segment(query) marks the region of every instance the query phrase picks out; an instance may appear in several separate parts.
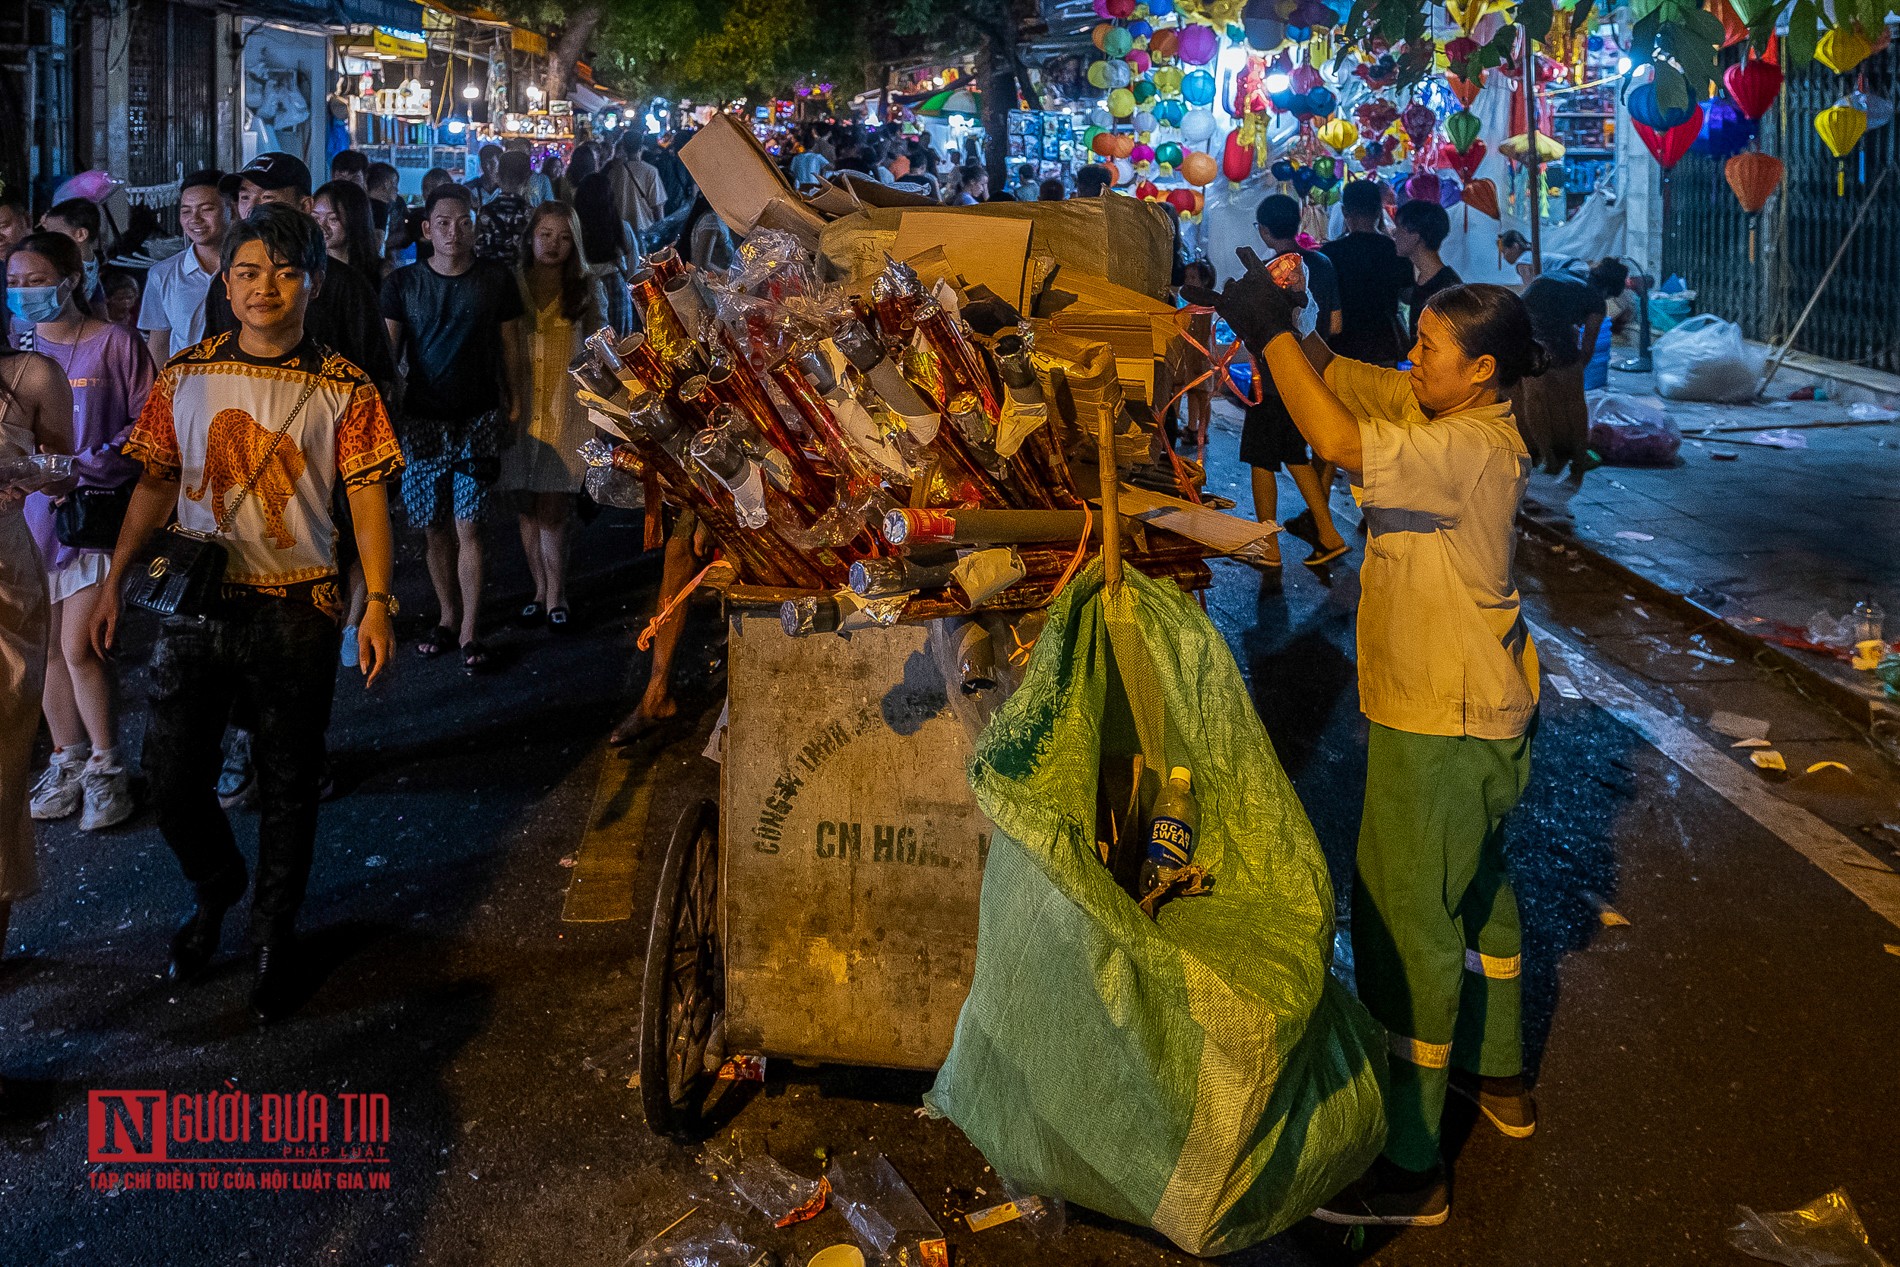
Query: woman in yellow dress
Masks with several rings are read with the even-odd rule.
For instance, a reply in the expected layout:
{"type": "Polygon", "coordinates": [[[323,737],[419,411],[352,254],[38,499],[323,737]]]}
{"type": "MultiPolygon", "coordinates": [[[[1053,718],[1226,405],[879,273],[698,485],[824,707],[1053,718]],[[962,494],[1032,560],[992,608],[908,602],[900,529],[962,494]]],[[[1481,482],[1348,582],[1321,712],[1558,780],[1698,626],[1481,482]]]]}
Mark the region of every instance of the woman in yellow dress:
{"type": "Polygon", "coordinates": [[[570,618],[565,589],[569,533],[586,467],[577,450],[594,434],[566,371],[586,335],[602,327],[604,302],[598,281],[586,274],[580,252],[580,226],[571,205],[551,200],[535,208],[520,248],[517,276],[526,311],[522,352],[526,360],[515,381],[530,384],[531,396],[520,436],[504,453],[500,487],[511,492],[517,503],[522,544],[535,586],[534,600],[520,613],[523,626],[545,622],[552,632],[566,632],[570,618]]]}

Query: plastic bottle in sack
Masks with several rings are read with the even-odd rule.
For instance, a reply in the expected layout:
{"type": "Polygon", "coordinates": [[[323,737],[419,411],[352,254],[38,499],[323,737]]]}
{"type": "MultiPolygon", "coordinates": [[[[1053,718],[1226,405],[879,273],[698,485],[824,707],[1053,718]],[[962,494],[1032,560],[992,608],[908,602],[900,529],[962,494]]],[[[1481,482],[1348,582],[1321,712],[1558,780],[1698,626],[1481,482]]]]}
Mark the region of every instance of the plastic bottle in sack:
{"type": "Polygon", "coordinates": [[[1852,613],[1853,642],[1857,645],[1864,641],[1884,642],[1884,610],[1871,596],[1857,602],[1852,613]]]}
{"type": "Polygon", "coordinates": [[[1155,804],[1149,832],[1149,841],[1137,884],[1137,896],[1145,904],[1157,892],[1166,888],[1175,872],[1189,865],[1192,859],[1195,833],[1198,827],[1198,807],[1191,790],[1191,773],[1187,767],[1174,767],[1155,804]]]}

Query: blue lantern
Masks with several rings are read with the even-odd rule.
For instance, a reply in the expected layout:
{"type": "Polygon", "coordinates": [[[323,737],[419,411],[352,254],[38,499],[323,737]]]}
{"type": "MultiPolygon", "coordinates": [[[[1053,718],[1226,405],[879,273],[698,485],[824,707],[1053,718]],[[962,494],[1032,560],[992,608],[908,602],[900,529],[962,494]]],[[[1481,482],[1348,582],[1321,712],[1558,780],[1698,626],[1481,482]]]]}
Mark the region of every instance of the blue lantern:
{"type": "Polygon", "coordinates": [[[1653,83],[1645,83],[1630,91],[1625,104],[1632,119],[1659,133],[1665,132],[1686,122],[1693,116],[1695,107],[1693,103],[1679,110],[1665,111],[1661,108],[1653,83]]]}
{"type": "Polygon", "coordinates": [[[1196,69],[1184,77],[1181,90],[1183,98],[1191,105],[1204,106],[1211,104],[1215,96],[1216,86],[1213,77],[1205,70],[1196,69]]]}
{"type": "Polygon", "coordinates": [[[1168,16],[1174,12],[1174,6],[1172,0],[1150,0],[1147,6],[1150,17],[1159,18],[1168,16]]]}
{"type": "Polygon", "coordinates": [[[1186,117],[1187,107],[1182,100],[1169,98],[1158,102],[1154,106],[1152,111],[1158,123],[1178,128],[1186,117]]]}
{"type": "Polygon", "coordinates": [[[1294,163],[1289,160],[1282,158],[1274,162],[1269,169],[1272,176],[1277,180],[1283,182],[1291,181],[1297,169],[1294,163]]]}
{"type": "Polygon", "coordinates": [[[1690,148],[1691,153],[1724,160],[1743,151],[1759,132],[1759,121],[1749,119],[1724,95],[1705,103],[1703,125],[1697,138],[1690,148]]]}

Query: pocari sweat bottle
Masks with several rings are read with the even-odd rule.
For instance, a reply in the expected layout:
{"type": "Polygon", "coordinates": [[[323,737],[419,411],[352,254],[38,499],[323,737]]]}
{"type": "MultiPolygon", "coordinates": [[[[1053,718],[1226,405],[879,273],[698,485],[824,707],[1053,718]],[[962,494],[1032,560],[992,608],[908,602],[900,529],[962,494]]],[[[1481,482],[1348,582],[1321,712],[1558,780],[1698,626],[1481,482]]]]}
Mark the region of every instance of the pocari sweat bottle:
{"type": "Polygon", "coordinates": [[[1191,773],[1187,767],[1174,767],[1154,806],[1146,855],[1138,879],[1138,898],[1145,904],[1152,894],[1165,886],[1167,874],[1188,865],[1192,858],[1195,833],[1198,826],[1198,807],[1191,791],[1191,773]]]}

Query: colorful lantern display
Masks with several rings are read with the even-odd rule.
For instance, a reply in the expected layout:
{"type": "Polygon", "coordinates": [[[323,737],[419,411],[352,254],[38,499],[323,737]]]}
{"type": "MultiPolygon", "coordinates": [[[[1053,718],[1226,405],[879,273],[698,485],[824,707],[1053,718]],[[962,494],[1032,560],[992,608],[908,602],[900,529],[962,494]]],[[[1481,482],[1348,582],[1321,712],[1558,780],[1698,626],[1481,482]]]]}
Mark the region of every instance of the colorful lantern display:
{"type": "Polygon", "coordinates": [[[1693,104],[1685,108],[1665,110],[1659,103],[1654,83],[1645,83],[1632,90],[1628,95],[1626,103],[1629,115],[1634,122],[1658,133],[1666,132],[1686,122],[1699,108],[1693,104]]]}
{"type": "Polygon", "coordinates": [[[1751,216],[1749,235],[1748,255],[1751,265],[1756,257],[1757,217],[1768,199],[1780,185],[1784,175],[1784,164],[1776,157],[1756,151],[1747,151],[1730,158],[1724,166],[1724,175],[1742,208],[1751,216]]]}
{"type": "Polygon", "coordinates": [[[1665,172],[1670,171],[1688,152],[1701,132],[1702,110],[1696,105],[1689,117],[1680,124],[1660,132],[1640,122],[1633,124],[1644,143],[1665,172]]]}
{"type": "Polygon", "coordinates": [[[1475,139],[1468,150],[1458,151],[1454,148],[1447,155],[1441,149],[1441,157],[1445,158],[1445,165],[1456,171],[1461,179],[1467,182],[1471,181],[1487,152],[1487,147],[1481,139],[1475,139]]]}
{"type": "Polygon", "coordinates": [[[1495,184],[1487,178],[1467,181],[1464,187],[1462,201],[1468,207],[1473,208],[1494,219],[1499,219],[1499,207],[1495,184]]]}
{"type": "Polygon", "coordinates": [[[1814,58],[1836,74],[1846,74],[1863,61],[1873,52],[1873,44],[1853,26],[1838,26],[1822,34],[1814,50],[1814,58]]]}
{"type": "Polygon", "coordinates": [[[1415,170],[1404,186],[1404,194],[1411,199],[1429,202],[1436,204],[1440,200],[1441,186],[1439,177],[1433,172],[1415,170]]]}
{"type": "MultiPolygon", "coordinates": [[[[1418,101],[1414,101],[1406,106],[1400,115],[1399,122],[1404,134],[1415,150],[1420,149],[1429,141],[1437,124],[1437,117],[1429,107],[1418,101]]],[[[1470,137],[1476,137],[1479,125],[1475,115],[1460,111],[1471,123],[1470,137]]],[[[1460,116],[1454,115],[1451,119],[1455,120],[1460,116]]]]}
{"type": "MultiPolygon", "coordinates": [[[[1837,160],[1842,160],[1859,144],[1867,129],[1867,115],[1854,106],[1836,104],[1818,112],[1814,121],[1815,130],[1837,160]]],[[[1845,162],[1837,161],[1837,196],[1845,196],[1845,162]]]]}
{"type": "Polygon", "coordinates": [[[1723,81],[1731,97],[1743,115],[1750,119],[1760,119],[1768,110],[1782,87],[1783,77],[1780,68],[1774,64],[1752,55],[1723,72],[1723,81]]]}
{"type": "Polygon", "coordinates": [[[1455,73],[1447,72],[1446,77],[1447,84],[1460,105],[1468,108],[1480,93],[1480,85],[1455,73]]]}
{"type": "Polygon", "coordinates": [[[1118,119],[1124,119],[1132,116],[1135,111],[1136,102],[1132,92],[1125,88],[1116,88],[1110,92],[1107,98],[1107,107],[1111,115],[1118,119]]]}
{"type": "Polygon", "coordinates": [[[1178,39],[1177,54],[1181,61],[1190,66],[1204,66],[1213,60],[1218,51],[1219,38],[1213,27],[1197,24],[1192,24],[1183,29],[1178,39]]]}
{"type": "Polygon", "coordinates": [[[1215,80],[1211,74],[1204,70],[1195,70],[1184,76],[1181,87],[1181,95],[1188,104],[1195,107],[1207,107],[1214,101],[1216,90],[1215,80]]]}
{"type": "MultiPolygon", "coordinates": [[[[1462,153],[1469,149],[1478,141],[1482,128],[1481,122],[1475,114],[1462,110],[1448,117],[1445,124],[1445,132],[1457,152],[1462,153]]],[[[1407,135],[1412,138],[1415,148],[1422,149],[1431,136],[1430,127],[1426,129],[1423,137],[1415,136],[1408,122],[1406,127],[1407,135]]]]}
{"type": "Polygon", "coordinates": [[[1187,189],[1178,188],[1167,192],[1165,199],[1182,216],[1192,215],[1195,209],[1195,196],[1193,192],[1187,189]]]}
{"type": "Polygon", "coordinates": [[[1332,118],[1317,130],[1318,139],[1336,153],[1342,153],[1352,147],[1359,139],[1360,134],[1357,126],[1348,120],[1341,118],[1332,118]]]}
{"type": "Polygon", "coordinates": [[[1733,102],[1725,98],[1716,98],[1706,104],[1701,132],[1691,148],[1692,153],[1724,160],[1743,151],[1755,138],[1759,131],[1759,121],[1747,118],[1733,102]]]}
{"type": "Polygon", "coordinates": [[[1216,119],[1210,110],[1199,108],[1187,111],[1178,125],[1185,140],[1191,144],[1198,145],[1206,143],[1213,134],[1216,119]]]}
{"type": "Polygon", "coordinates": [[[1183,148],[1177,143],[1169,141],[1154,147],[1155,160],[1160,164],[1164,175],[1181,165],[1183,158],[1183,148]]]}
{"type": "Polygon", "coordinates": [[[1185,155],[1181,164],[1181,174],[1189,184],[1199,187],[1211,183],[1219,173],[1219,167],[1212,155],[1199,151],[1193,151],[1185,155]]]}

